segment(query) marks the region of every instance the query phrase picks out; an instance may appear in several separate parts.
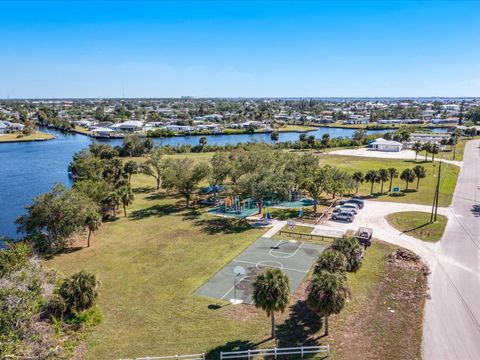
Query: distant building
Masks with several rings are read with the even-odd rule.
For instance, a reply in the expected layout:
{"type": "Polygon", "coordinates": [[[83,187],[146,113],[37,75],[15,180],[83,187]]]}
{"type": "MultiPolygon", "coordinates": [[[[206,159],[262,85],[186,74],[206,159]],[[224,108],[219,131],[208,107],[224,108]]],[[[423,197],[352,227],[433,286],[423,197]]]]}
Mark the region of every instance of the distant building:
{"type": "Polygon", "coordinates": [[[393,152],[397,152],[401,151],[403,146],[402,143],[390,140],[386,140],[382,138],[378,138],[370,143],[368,146],[370,149],[378,151],[393,152]]]}

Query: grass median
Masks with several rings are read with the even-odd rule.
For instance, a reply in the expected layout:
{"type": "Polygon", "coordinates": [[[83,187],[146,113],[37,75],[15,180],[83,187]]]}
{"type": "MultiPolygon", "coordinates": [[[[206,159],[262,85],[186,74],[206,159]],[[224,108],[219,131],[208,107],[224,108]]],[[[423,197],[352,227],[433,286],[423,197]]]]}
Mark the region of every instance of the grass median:
{"type": "Polygon", "coordinates": [[[430,223],[431,214],[424,212],[409,211],[407,212],[400,212],[389,214],[386,218],[390,225],[406,234],[421,240],[429,242],[436,242],[440,240],[443,235],[448,219],[446,216],[438,214],[436,222],[430,223]]]}

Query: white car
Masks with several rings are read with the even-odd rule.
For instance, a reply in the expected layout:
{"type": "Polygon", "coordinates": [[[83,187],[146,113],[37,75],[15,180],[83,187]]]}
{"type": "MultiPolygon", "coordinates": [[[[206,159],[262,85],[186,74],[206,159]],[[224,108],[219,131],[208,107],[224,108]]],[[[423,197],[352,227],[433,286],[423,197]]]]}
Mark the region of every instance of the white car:
{"type": "Polygon", "coordinates": [[[355,213],[358,213],[359,209],[358,205],[354,203],[346,203],[340,206],[343,208],[353,209],[357,212],[355,213]]]}
{"type": "Polygon", "coordinates": [[[342,205],[337,205],[333,211],[334,213],[343,212],[349,212],[354,214],[355,215],[357,214],[359,210],[353,207],[346,206],[342,205]]]}

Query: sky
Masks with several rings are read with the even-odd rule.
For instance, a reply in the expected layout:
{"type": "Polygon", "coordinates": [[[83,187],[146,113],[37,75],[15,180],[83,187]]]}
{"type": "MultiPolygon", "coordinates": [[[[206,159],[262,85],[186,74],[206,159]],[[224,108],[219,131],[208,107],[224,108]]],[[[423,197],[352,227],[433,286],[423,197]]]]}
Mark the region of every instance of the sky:
{"type": "Polygon", "coordinates": [[[190,96],[201,97],[361,97],[480,96],[480,1],[175,1],[0,1],[0,98],[123,97],[169,97],[190,96]]]}

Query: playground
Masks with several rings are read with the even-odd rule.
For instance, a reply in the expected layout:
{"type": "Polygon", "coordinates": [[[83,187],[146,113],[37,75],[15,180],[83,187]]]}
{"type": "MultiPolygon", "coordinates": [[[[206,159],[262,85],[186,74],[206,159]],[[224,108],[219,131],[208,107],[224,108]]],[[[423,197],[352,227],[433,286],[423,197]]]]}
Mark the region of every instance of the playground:
{"type": "Polygon", "coordinates": [[[274,240],[266,238],[260,238],[236,258],[222,269],[197,290],[195,294],[229,301],[234,300],[248,304],[253,304],[252,294],[255,277],[266,268],[279,268],[289,277],[291,293],[294,293],[306,276],[315,260],[324,249],[323,245],[306,243],[294,240],[274,240]],[[238,275],[237,270],[244,270],[244,274],[238,275]],[[236,285],[234,288],[234,281],[236,285]]]}
{"type": "MultiPolygon", "coordinates": [[[[258,204],[253,200],[249,198],[245,199],[241,199],[237,196],[231,196],[225,198],[221,204],[209,210],[209,213],[222,216],[238,218],[245,218],[259,212],[258,204]]],[[[312,199],[304,198],[299,198],[293,195],[290,201],[264,201],[262,205],[264,207],[268,207],[288,209],[304,208],[305,207],[312,206],[314,202],[312,199]]]]}

